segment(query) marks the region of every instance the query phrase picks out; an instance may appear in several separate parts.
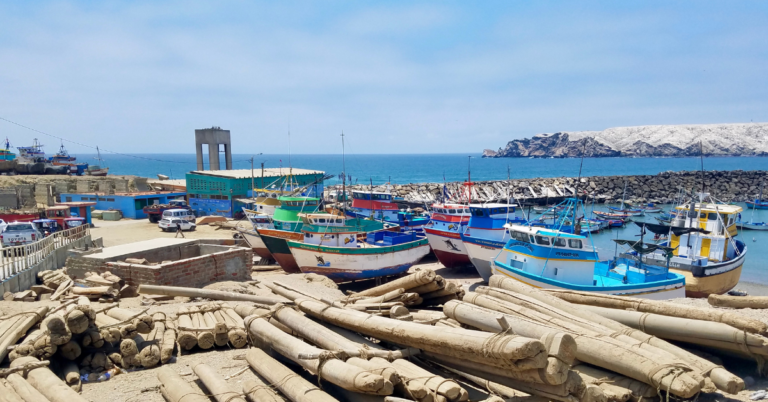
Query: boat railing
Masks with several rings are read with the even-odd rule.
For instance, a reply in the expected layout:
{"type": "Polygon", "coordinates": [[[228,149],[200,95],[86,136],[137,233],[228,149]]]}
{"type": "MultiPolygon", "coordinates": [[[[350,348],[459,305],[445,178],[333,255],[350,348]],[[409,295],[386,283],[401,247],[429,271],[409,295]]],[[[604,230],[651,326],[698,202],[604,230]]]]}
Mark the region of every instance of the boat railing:
{"type": "Polygon", "coordinates": [[[35,242],[25,245],[0,248],[0,281],[4,281],[40,263],[52,254],[58,249],[90,234],[89,225],[83,225],[68,229],[56,232],[35,242]]]}

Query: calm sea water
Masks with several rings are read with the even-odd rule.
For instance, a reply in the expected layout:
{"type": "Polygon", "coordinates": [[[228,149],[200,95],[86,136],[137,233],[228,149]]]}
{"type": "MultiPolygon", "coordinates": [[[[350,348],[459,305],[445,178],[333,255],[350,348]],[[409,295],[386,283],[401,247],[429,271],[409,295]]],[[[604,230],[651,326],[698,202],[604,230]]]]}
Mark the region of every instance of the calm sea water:
{"type": "MultiPolygon", "coordinates": [[[[389,181],[394,184],[449,181],[462,181],[466,179],[469,163],[473,180],[491,180],[506,179],[508,173],[513,178],[577,176],[581,159],[524,159],[512,158],[484,159],[478,154],[398,154],[394,155],[346,155],[346,172],[353,177],[353,182],[381,184],[389,181]]],[[[178,179],[183,178],[186,172],[197,169],[195,154],[145,154],[138,158],[108,154],[103,156],[111,174],[154,177],[158,174],[164,174],[178,179]]],[[[592,158],[583,160],[582,176],[653,174],[666,171],[699,170],[701,161],[697,158],[592,158]]],[[[321,170],[331,174],[338,174],[343,171],[341,155],[300,155],[290,156],[290,165],[297,168],[321,170]]],[[[704,158],[705,170],[768,170],[768,158],[735,158],[704,158]]],[[[260,155],[254,157],[255,167],[259,168],[261,162],[265,162],[265,167],[289,167],[289,155],[260,155]]],[[[235,154],[233,158],[233,168],[238,169],[250,169],[250,155],[235,154]]],[[[97,163],[93,155],[77,155],[79,161],[97,163]]]]}

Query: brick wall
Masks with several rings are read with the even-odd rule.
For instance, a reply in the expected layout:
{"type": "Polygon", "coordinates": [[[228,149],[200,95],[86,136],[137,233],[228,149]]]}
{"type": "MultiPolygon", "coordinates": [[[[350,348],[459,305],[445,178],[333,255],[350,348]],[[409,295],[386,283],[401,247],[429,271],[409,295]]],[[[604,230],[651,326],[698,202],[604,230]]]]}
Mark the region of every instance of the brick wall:
{"type": "Polygon", "coordinates": [[[213,282],[226,280],[239,281],[251,280],[252,250],[248,248],[232,248],[224,251],[152,266],[115,262],[106,262],[102,260],[91,258],[70,258],[67,262],[68,274],[76,279],[84,278],[86,272],[96,272],[101,273],[109,271],[125,280],[127,284],[136,286],[142,284],[179,286],[186,287],[201,287],[213,282]]]}

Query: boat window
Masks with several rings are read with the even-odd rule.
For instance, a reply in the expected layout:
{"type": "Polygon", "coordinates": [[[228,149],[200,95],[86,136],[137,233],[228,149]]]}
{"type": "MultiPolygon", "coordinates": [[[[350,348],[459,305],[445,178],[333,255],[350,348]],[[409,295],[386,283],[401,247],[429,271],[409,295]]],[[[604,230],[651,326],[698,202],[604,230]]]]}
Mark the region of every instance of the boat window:
{"type": "Polygon", "coordinates": [[[698,212],[696,211],[688,211],[687,216],[689,218],[698,218],[698,212]]]}
{"type": "Polygon", "coordinates": [[[343,220],[341,219],[336,219],[336,223],[343,223],[343,220]]]}
{"type": "Polygon", "coordinates": [[[539,236],[535,236],[536,242],[537,244],[542,245],[550,245],[550,241],[549,237],[539,236]]]}
{"type": "Polygon", "coordinates": [[[557,238],[555,239],[554,240],[554,245],[558,247],[566,247],[566,240],[563,238],[557,238]]]}
{"type": "Polygon", "coordinates": [[[570,239],[568,240],[569,246],[570,248],[581,249],[582,247],[582,241],[579,239],[570,239]]]}
{"type": "Polygon", "coordinates": [[[449,213],[453,214],[457,212],[456,211],[455,209],[451,209],[450,208],[449,213]]]}
{"type": "Polygon", "coordinates": [[[326,223],[326,219],[322,218],[324,219],[319,219],[319,223],[326,223]]]}
{"type": "Polygon", "coordinates": [[[529,241],[528,235],[520,232],[514,231],[512,233],[511,231],[511,236],[516,240],[523,242],[528,243],[529,241]]]}
{"type": "Polygon", "coordinates": [[[475,216],[480,217],[484,216],[484,211],[481,209],[476,209],[472,210],[472,215],[475,216]]]}
{"type": "Polygon", "coordinates": [[[530,243],[533,243],[531,244],[535,243],[534,237],[533,235],[529,235],[530,241],[530,243]]]}
{"type": "Polygon", "coordinates": [[[713,221],[719,220],[718,219],[718,214],[716,213],[709,213],[708,216],[708,220],[713,221]]]}

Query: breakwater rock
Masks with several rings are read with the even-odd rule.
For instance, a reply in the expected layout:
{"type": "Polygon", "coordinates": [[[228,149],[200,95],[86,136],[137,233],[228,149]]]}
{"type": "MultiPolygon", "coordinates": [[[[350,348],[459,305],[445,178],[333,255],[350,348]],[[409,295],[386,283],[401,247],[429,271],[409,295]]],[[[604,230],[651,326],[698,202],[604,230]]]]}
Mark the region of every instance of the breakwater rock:
{"type": "MultiPolygon", "coordinates": [[[[513,198],[519,202],[536,202],[541,203],[571,196],[577,191],[581,196],[600,202],[616,202],[621,200],[626,182],[626,200],[637,202],[674,203],[682,191],[689,193],[702,191],[702,172],[684,171],[682,172],[665,172],[655,175],[612,176],[572,177],[520,179],[507,181],[483,181],[474,183],[472,187],[472,199],[484,202],[513,198]]],[[[754,199],[758,196],[761,183],[768,181],[768,171],[705,171],[703,175],[704,190],[723,202],[741,202],[754,199]]],[[[442,183],[428,183],[382,186],[374,186],[374,191],[389,191],[394,195],[412,203],[427,203],[440,200],[445,190],[449,200],[458,201],[466,198],[466,188],[461,182],[446,183],[444,191],[442,183]]],[[[356,185],[347,188],[370,191],[370,186],[356,185]]]]}
{"type": "Polygon", "coordinates": [[[583,153],[585,157],[671,157],[698,156],[702,151],[705,156],[768,156],[768,123],[740,123],[734,124],[679,125],[666,125],[621,127],[611,128],[601,131],[560,132],[552,134],[541,134],[528,138],[510,141],[506,146],[495,151],[489,149],[483,150],[483,157],[580,157],[583,153]]]}

